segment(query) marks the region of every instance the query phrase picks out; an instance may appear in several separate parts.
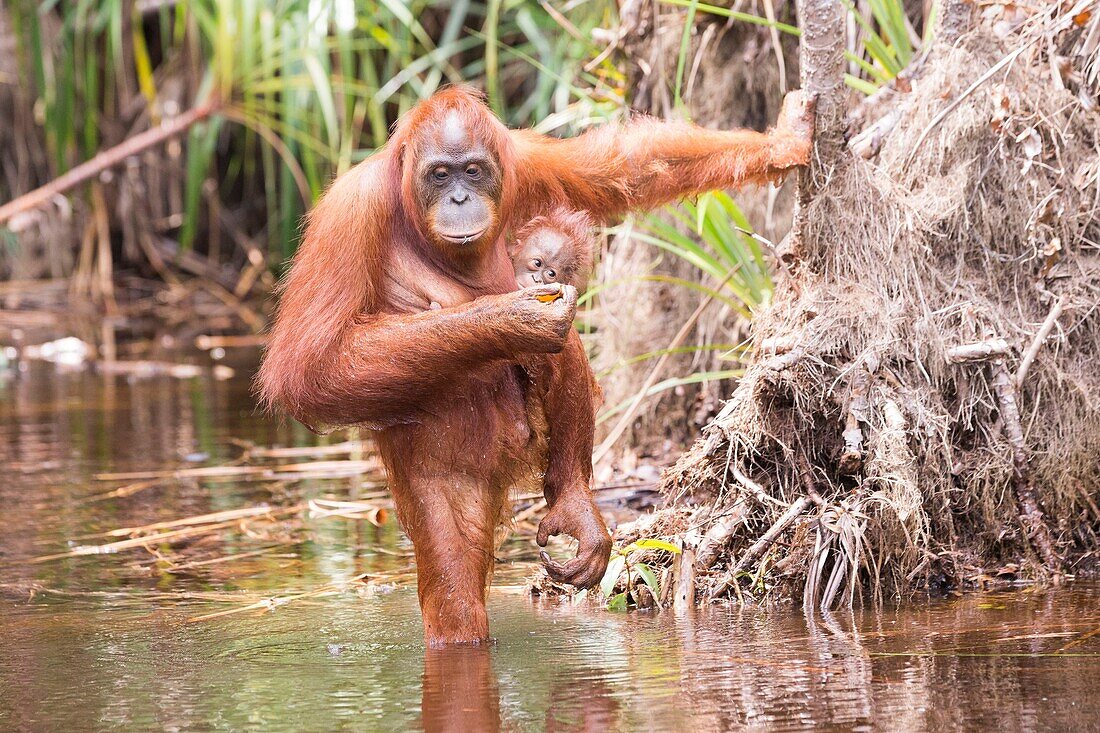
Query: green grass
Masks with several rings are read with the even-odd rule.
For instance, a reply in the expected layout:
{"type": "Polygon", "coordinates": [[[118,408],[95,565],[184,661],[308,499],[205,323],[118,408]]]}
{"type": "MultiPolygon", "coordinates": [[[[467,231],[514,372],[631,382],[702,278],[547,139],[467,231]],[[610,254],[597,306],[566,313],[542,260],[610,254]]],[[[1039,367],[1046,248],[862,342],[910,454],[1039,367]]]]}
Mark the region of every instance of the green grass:
{"type": "MultiPolygon", "coordinates": [[[[929,42],[931,30],[934,26],[934,8],[925,21],[923,38],[918,35],[906,15],[903,0],[844,0],[846,11],[859,27],[858,39],[855,44],[846,50],[845,57],[857,71],[845,74],[845,81],[851,87],[868,95],[895,78],[910,62],[921,46],[929,42]]],[[[753,14],[691,0],[660,0],[664,4],[688,8],[680,46],[674,90],[676,104],[680,105],[680,92],[686,60],[690,50],[690,32],[697,11],[737,21],[771,28],[796,37],[801,34],[797,27],[753,14]]]]}
{"type": "Polygon", "coordinates": [[[570,133],[579,123],[619,113],[622,103],[622,79],[610,61],[584,68],[602,49],[591,41],[592,29],[616,24],[611,0],[576,2],[565,17],[533,0],[207,0],[164,5],[144,16],[123,0],[48,1],[38,5],[15,3],[11,10],[21,63],[40,94],[42,128],[54,176],[121,140],[103,138],[103,130],[115,127],[120,116],[133,117],[135,100],[142,103],[150,125],[160,121],[170,91],[185,88],[199,90],[188,106],[214,93],[228,104],[225,116],[198,126],[189,135],[178,239],[190,247],[208,226],[202,186],[214,179],[224,202],[261,201],[268,214],[265,234],[271,251],[289,257],[296,247],[301,215],[332,178],[383,145],[396,118],[445,84],[462,82],[484,87],[494,110],[512,126],[531,126],[549,119],[556,128],[570,133]],[[47,38],[46,27],[59,20],[58,38],[47,38]]]}
{"type": "Polygon", "coordinates": [[[711,192],[645,217],[634,233],[635,238],[663,252],[688,262],[707,276],[700,282],[679,281],[682,285],[698,290],[747,318],[751,318],[754,310],[770,302],[773,285],[762,244],[753,236],[751,225],[732,197],[725,192],[711,192]]]}

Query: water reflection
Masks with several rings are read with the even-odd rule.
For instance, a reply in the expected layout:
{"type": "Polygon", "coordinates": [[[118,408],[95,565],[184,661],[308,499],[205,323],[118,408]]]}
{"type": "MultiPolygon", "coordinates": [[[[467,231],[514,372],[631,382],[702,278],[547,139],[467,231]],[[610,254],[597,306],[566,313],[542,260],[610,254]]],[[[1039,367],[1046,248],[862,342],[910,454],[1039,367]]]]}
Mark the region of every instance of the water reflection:
{"type": "Polygon", "coordinates": [[[493,672],[491,654],[488,646],[465,646],[448,649],[430,649],[425,652],[421,704],[421,721],[424,730],[433,733],[462,733],[466,731],[499,731],[501,727],[499,700],[499,683],[493,672]]]}
{"type": "Polygon", "coordinates": [[[621,616],[531,603],[512,593],[494,593],[490,601],[498,640],[489,647],[423,651],[420,647],[414,592],[406,589],[375,599],[335,598],[258,617],[188,625],[183,619],[196,609],[151,608],[138,599],[116,602],[0,598],[0,634],[7,652],[0,659],[0,730],[210,729],[495,731],[500,730],[800,730],[812,727],[849,730],[1096,730],[1100,706],[1094,691],[1100,667],[1100,588],[1078,586],[1054,593],[990,594],[928,604],[917,609],[808,621],[795,612],[766,613],[707,608],[690,618],[666,614],[621,616]]]}
{"type": "Polygon", "coordinates": [[[313,437],[255,415],[246,381],[126,380],[49,372],[0,385],[0,455],[6,472],[0,487],[4,526],[0,542],[0,730],[375,730],[484,731],[781,730],[1100,730],[1100,585],[1079,584],[1063,590],[980,594],[914,603],[900,608],[807,620],[798,610],[757,611],[710,606],[689,614],[619,614],[532,601],[517,591],[527,564],[505,564],[489,597],[495,644],[480,648],[424,651],[414,588],[363,596],[354,591],[302,600],[265,614],[247,613],[190,624],[187,619],[232,607],[232,593],[254,598],[384,572],[407,561],[408,543],[395,528],[330,518],[309,526],[302,539],[269,550],[245,533],[229,530],[216,541],[239,556],[230,561],[169,573],[150,550],[30,565],[28,559],[63,548],[69,538],[118,527],[335,491],[353,492],[353,482],[277,484],[175,480],[134,495],[105,501],[86,500],[106,486],[94,474],[224,461],[234,451],[230,439],[285,445],[312,441],[313,437]]]}

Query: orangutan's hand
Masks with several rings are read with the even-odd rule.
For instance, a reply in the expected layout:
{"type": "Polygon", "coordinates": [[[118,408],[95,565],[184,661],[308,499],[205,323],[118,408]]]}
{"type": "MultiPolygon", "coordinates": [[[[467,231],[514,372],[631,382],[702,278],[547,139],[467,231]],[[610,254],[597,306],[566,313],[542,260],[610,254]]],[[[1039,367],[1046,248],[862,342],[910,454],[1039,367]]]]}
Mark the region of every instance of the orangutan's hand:
{"type": "Polygon", "coordinates": [[[579,542],[577,556],[563,564],[553,560],[545,550],[539,554],[551,579],[557,582],[570,584],[583,589],[589,588],[600,582],[608,564],[612,542],[600,513],[587,494],[577,496],[562,496],[538,525],[537,542],[540,547],[545,547],[549,537],[561,534],[569,535],[579,542]]]}
{"type": "Polygon", "coordinates": [[[769,166],[770,170],[767,176],[773,183],[779,183],[792,168],[808,164],[812,148],[815,118],[816,98],[808,95],[801,91],[792,91],[785,96],[776,127],[769,134],[770,147],[769,166]]]}
{"type": "Polygon", "coordinates": [[[795,138],[807,143],[812,142],[814,127],[816,107],[816,97],[808,94],[801,90],[795,90],[787,94],[784,98],[775,132],[795,138]]]}

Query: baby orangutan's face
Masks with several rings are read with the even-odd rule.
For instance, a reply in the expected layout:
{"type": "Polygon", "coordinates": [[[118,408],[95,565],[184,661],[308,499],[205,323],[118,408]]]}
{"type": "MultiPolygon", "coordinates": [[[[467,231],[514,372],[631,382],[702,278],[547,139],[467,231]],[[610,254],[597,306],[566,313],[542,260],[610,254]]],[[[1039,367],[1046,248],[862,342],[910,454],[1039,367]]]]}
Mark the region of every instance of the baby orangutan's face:
{"type": "Polygon", "coordinates": [[[517,284],[521,288],[554,283],[575,284],[576,268],[571,256],[567,238],[559,232],[548,229],[540,229],[518,244],[513,260],[517,284]]]}

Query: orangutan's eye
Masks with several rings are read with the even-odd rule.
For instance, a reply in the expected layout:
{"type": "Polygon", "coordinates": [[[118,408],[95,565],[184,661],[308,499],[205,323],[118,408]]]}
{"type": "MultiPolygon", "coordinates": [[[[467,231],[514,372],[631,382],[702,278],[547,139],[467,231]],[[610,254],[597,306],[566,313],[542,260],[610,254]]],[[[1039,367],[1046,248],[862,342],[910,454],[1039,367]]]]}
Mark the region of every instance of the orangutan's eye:
{"type": "Polygon", "coordinates": [[[481,170],[479,166],[475,164],[472,164],[467,167],[465,172],[468,177],[475,180],[479,178],[481,174],[481,170]]]}
{"type": "Polygon", "coordinates": [[[542,266],[542,262],[540,259],[536,258],[537,259],[532,260],[532,265],[536,268],[541,268],[542,266]]]}
{"type": "Polygon", "coordinates": [[[550,280],[556,279],[556,272],[552,269],[547,269],[544,273],[544,278],[550,280]]]}
{"type": "Polygon", "coordinates": [[[447,179],[449,174],[446,168],[441,166],[435,169],[432,173],[433,178],[437,181],[443,181],[447,179]]]}

